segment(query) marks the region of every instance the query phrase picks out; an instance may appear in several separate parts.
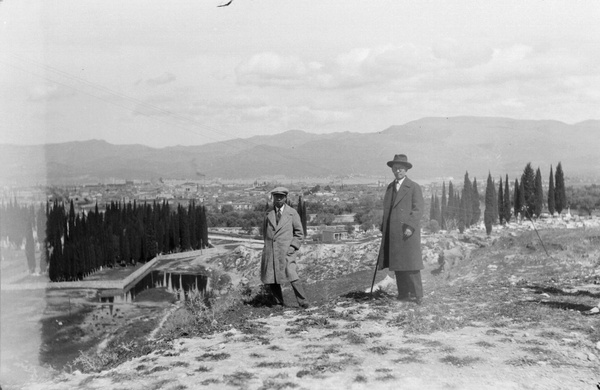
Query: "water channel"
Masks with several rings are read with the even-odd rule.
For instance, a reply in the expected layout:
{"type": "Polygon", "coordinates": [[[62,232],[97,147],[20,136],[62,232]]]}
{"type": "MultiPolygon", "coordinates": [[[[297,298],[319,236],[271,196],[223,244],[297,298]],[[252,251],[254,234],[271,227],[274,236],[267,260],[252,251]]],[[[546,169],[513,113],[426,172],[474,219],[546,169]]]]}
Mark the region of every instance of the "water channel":
{"type": "Polygon", "coordinates": [[[27,383],[49,378],[59,369],[68,369],[68,364],[84,350],[97,346],[98,342],[114,334],[119,324],[154,320],[162,316],[175,300],[184,300],[191,291],[205,292],[209,285],[208,273],[197,267],[193,272],[170,272],[163,270],[150,269],[131,284],[123,289],[68,288],[46,288],[2,289],[0,296],[1,321],[0,338],[0,385],[3,390],[18,389],[27,383]]]}

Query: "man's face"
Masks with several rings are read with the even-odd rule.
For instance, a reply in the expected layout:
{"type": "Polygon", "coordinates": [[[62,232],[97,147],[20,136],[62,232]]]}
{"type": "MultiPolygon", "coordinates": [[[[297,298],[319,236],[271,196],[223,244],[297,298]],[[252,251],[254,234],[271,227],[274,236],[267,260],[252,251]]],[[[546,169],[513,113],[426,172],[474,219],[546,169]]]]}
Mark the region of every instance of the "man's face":
{"type": "Polygon", "coordinates": [[[274,202],[275,207],[279,208],[283,206],[285,204],[286,200],[286,195],[280,194],[273,194],[274,202]]]}
{"type": "Polygon", "coordinates": [[[392,169],[396,179],[399,180],[403,179],[406,175],[406,173],[407,171],[405,166],[401,164],[393,164],[392,169]]]}

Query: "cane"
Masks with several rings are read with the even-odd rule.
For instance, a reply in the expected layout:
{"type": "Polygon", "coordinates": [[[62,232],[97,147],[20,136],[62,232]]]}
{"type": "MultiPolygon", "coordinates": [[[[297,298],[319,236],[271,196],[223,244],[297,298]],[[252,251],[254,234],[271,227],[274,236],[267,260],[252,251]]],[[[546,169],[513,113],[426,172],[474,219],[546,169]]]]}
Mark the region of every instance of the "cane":
{"type": "Polygon", "coordinates": [[[371,296],[373,293],[373,289],[376,277],[378,266],[378,257],[376,263],[374,273],[371,287],[370,292],[371,296]]]}

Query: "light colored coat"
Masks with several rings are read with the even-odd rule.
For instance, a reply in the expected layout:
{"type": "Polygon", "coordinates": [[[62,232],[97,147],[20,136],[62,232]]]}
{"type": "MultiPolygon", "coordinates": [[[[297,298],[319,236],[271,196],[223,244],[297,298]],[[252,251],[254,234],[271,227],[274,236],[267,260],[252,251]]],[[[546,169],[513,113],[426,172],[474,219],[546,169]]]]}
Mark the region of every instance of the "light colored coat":
{"type": "Polygon", "coordinates": [[[423,213],[424,203],[421,189],[419,185],[406,177],[394,199],[395,181],[389,184],[385,193],[382,229],[382,239],[378,259],[378,269],[388,268],[392,271],[416,271],[424,268],[422,258],[420,221],[423,213]],[[412,236],[404,238],[404,231],[407,226],[413,230],[412,236]],[[390,245],[386,252],[386,245],[390,245]]]}
{"type": "Polygon", "coordinates": [[[303,237],[303,230],[301,221],[297,211],[288,205],[285,205],[278,225],[276,222],[276,217],[275,210],[271,210],[264,218],[263,231],[264,245],[261,262],[261,281],[265,284],[271,284],[275,283],[280,284],[287,281],[292,282],[299,279],[296,268],[296,253],[287,255],[291,245],[296,251],[300,248],[303,237]]]}

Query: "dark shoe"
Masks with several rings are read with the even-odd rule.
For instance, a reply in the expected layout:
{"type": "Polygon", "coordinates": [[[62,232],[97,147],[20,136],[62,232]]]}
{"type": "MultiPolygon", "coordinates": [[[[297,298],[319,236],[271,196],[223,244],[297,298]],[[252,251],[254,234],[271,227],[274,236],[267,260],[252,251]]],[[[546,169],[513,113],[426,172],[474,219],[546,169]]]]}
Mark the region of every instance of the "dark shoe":
{"type": "Polygon", "coordinates": [[[415,302],[417,305],[421,305],[423,301],[423,299],[421,298],[417,298],[416,297],[415,302]]]}
{"type": "Polygon", "coordinates": [[[301,307],[303,309],[307,309],[311,306],[307,303],[299,303],[299,307],[301,307]]]}
{"type": "Polygon", "coordinates": [[[404,296],[397,296],[396,300],[397,299],[399,301],[408,301],[410,300],[409,296],[402,295],[404,296]]]}

